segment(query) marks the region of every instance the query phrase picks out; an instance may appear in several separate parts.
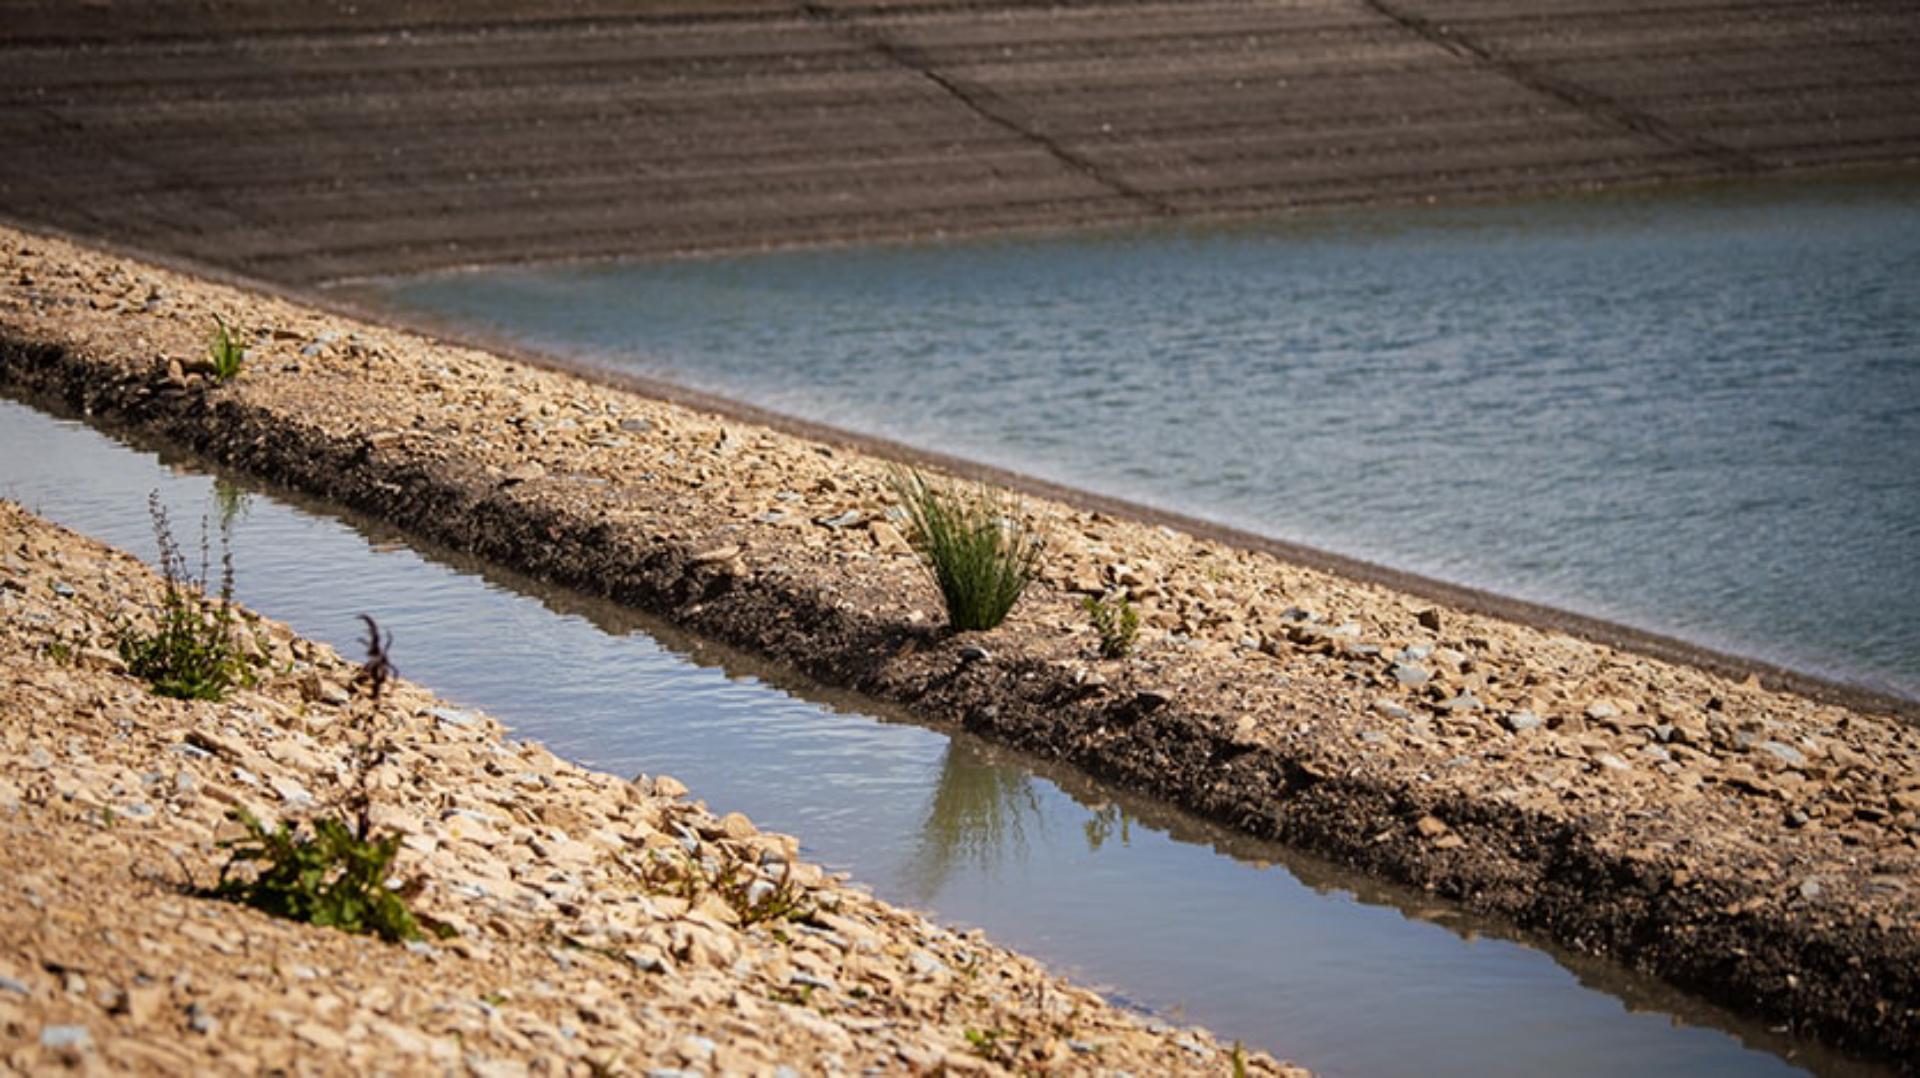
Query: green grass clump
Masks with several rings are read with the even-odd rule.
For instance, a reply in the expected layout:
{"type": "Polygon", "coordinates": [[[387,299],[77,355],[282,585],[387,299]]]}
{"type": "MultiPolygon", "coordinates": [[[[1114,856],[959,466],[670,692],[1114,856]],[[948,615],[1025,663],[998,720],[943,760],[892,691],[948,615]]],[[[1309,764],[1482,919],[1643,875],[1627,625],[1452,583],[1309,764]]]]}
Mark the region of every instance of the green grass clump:
{"type": "Polygon", "coordinates": [[[132,673],[148,681],[157,694],[182,699],[220,701],[231,688],[249,682],[251,673],[236,638],[236,616],[232,605],[233,569],[225,531],[222,535],[222,577],[217,603],[205,595],[207,550],[203,533],[201,574],[196,578],[188,570],[156,491],[149,495],[148,506],[159,548],[164,591],[157,632],[143,634],[126,625],[119,632],[118,651],[132,673]]]}
{"type": "Polygon", "coordinates": [[[220,317],[215,315],[216,326],[209,345],[209,357],[213,375],[218,382],[226,383],[240,374],[245,355],[245,348],[220,317]]]}
{"type": "Polygon", "coordinates": [[[1137,612],[1123,595],[1111,602],[1089,597],[1083,600],[1083,604],[1099,637],[1100,653],[1104,658],[1115,659],[1124,657],[1132,652],[1137,640],[1139,621],[1137,612]]]}
{"type": "Polygon", "coordinates": [[[335,817],[314,819],[308,835],[282,822],[271,828],[243,809],[229,814],[247,830],[246,837],[228,842],[231,853],[211,896],[251,906],[272,915],[358,934],[373,934],[390,943],[422,938],[421,929],[401,896],[385,885],[400,843],[397,833],[376,838],[357,832],[335,817]],[[253,873],[237,871],[254,864],[260,867],[253,873]]]}
{"type": "Polygon", "coordinates": [[[983,485],[971,492],[930,484],[918,472],[896,472],[892,482],[906,512],[912,545],[921,556],[942,595],[952,628],[958,631],[986,630],[1001,624],[1035,573],[1043,548],[1043,540],[1018,521],[1018,504],[983,485]]]}

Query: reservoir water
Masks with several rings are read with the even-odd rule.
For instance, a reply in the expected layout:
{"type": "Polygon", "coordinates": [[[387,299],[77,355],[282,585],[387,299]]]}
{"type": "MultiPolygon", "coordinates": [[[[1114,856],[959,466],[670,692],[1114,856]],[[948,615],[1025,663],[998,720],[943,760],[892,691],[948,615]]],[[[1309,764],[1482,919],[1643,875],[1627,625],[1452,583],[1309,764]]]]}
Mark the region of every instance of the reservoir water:
{"type": "Polygon", "coordinates": [[[354,296],[826,423],[1213,520],[1432,577],[1541,602],[1909,697],[1920,697],[1920,184],[1825,182],[1473,208],[1356,213],[1257,227],[476,272],[353,287],[354,296]]]}
{"type": "Polygon", "coordinates": [[[56,521],[151,559],[155,552],[145,498],[157,489],[183,538],[205,517],[231,517],[238,600],[352,656],[363,630],[355,615],[371,612],[396,637],[392,656],[403,674],[465,705],[480,707],[574,761],[620,774],[674,774],[719,812],[744,811],[763,827],[799,835],[805,857],[850,874],[888,900],[929,910],[946,922],[973,926],[1126,1003],[1291,1057],[1327,1075],[1784,1075],[1800,1068],[1842,1076],[1880,1073],[1710,1007],[1609,964],[1522,942],[1443,903],[1363,880],[1271,844],[1249,841],[1065,770],[1050,769],[961,735],[910,724],[874,705],[791,680],[626,610],[411,542],[392,529],[281,494],[214,479],[191,462],[138,449],[0,398],[0,493],[56,521]]]}

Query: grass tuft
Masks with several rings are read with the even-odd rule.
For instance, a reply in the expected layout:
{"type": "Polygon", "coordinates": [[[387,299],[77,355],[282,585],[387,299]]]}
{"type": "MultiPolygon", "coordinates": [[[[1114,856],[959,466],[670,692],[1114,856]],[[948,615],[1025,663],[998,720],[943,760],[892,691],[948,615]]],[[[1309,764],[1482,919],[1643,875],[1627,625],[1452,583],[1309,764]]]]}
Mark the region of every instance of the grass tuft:
{"type": "Polygon", "coordinates": [[[1113,659],[1123,658],[1132,652],[1138,639],[1139,615],[1125,597],[1121,596],[1111,602],[1089,597],[1083,600],[1083,604],[1099,637],[1100,653],[1104,658],[1113,659]]]}
{"type": "Polygon", "coordinates": [[[943,598],[951,627],[957,631],[986,630],[1001,624],[1035,573],[1044,545],[1042,539],[1019,521],[1017,502],[982,485],[969,493],[948,485],[933,485],[915,471],[899,471],[893,475],[893,486],[907,514],[911,542],[931,574],[943,598]]]}
{"type": "Polygon", "coordinates": [[[245,348],[220,316],[214,315],[216,326],[209,344],[209,358],[214,378],[221,383],[228,382],[240,374],[245,357],[245,348]]]}
{"type": "Polygon", "coordinates": [[[148,507],[159,549],[164,590],[157,631],[146,634],[124,625],[119,632],[118,650],[131,672],[149,682],[157,694],[176,698],[218,701],[234,686],[247,684],[252,676],[236,638],[236,617],[232,606],[233,572],[228,533],[222,529],[222,575],[217,603],[206,596],[207,548],[203,522],[201,574],[191,574],[172,533],[168,517],[156,491],[149,494],[148,507]]]}

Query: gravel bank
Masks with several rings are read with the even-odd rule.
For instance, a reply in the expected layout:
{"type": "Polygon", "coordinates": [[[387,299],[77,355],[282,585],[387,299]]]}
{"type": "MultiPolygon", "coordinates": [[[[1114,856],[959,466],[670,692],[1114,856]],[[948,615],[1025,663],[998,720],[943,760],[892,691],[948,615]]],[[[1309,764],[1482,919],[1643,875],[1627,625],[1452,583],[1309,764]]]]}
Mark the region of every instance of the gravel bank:
{"type": "Polygon", "coordinates": [[[937,602],[889,519],[885,464],[848,449],[814,442],[38,238],[9,234],[0,245],[0,379],[286,483],[386,517],[461,548],[630,603],[838,683],[1096,772],[1261,836],[1278,838],[1540,929],[1580,951],[1610,955],[1702,994],[1855,1051],[1911,1062],[1920,1040],[1920,732],[1890,715],[1851,709],[1462,610],[1178,532],[1042,500],[1028,506],[1050,542],[1044,580],[1001,629],[956,640],[937,632],[937,602]],[[1079,598],[1089,592],[1125,592],[1144,612],[1143,648],[1132,659],[1100,660],[1079,598]],[[193,371],[216,311],[257,340],[246,375],[216,387],[193,371]]]}
{"type": "MultiPolygon", "coordinates": [[[[1018,1069],[1151,1073],[1231,1071],[1230,1055],[1203,1032],[1145,1023],[973,934],[957,934],[884,904],[796,859],[793,838],[758,831],[738,813],[716,819],[669,776],[625,780],[580,769],[404,682],[373,702],[354,681],[355,665],[269,621],[251,621],[270,675],[219,704],[162,700],[125,672],[113,649],[114,625],[155,608],[159,584],[138,562],[0,502],[0,760],[0,1059],[23,1073],[75,1058],[116,1073],[278,1070],[583,1074],[668,1068],[746,1074],[1018,1069]],[[278,920],[186,892],[217,877],[230,809],[297,817],[340,804],[354,782],[349,747],[368,730],[395,746],[369,777],[375,825],[405,836],[397,871],[422,885],[414,907],[459,933],[446,941],[398,946],[278,920]],[[666,876],[644,883],[634,869],[661,855],[748,866],[761,879],[792,882],[809,914],[743,926],[738,908],[705,889],[685,898],[666,876]]],[[[1256,1072],[1296,1073],[1257,1056],[1256,1072]]]]}
{"type": "Polygon", "coordinates": [[[1270,215],[1319,207],[1488,198],[1822,168],[1909,164],[1920,158],[1920,77],[1915,73],[1916,19],[1907,1],[1367,0],[1144,2],[1140,0],[565,0],[432,0],[346,5],[328,0],[0,0],[0,213],[289,284],[491,262],[875,241],[1270,215]]]}

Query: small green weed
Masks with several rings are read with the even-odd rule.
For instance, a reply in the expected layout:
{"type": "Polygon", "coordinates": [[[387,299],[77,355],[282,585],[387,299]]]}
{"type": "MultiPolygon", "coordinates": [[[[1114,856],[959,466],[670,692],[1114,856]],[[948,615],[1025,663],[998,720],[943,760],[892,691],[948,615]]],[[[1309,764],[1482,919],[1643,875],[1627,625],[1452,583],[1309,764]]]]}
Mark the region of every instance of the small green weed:
{"type": "Polygon", "coordinates": [[[1008,1035],[1006,1031],[997,1028],[982,1030],[968,1028],[963,1031],[965,1037],[976,1054],[988,1060],[1004,1061],[1006,1053],[1003,1041],[1008,1035]]]}
{"type": "Polygon", "coordinates": [[[1139,625],[1139,615],[1123,595],[1110,602],[1090,597],[1084,599],[1083,604],[1099,637],[1100,653],[1104,658],[1113,659],[1123,658],[1132,652],[1136,644],[1139,625]]]}
{"type": "Polygon", "coordinates": [[[149,495],[148,507],[159,549],[164,590],[157,631],[148,635],[123,625],[119,632],[118,651],[132,673],[148,681],[156,693],[174,698],[219,701],[233,686],[248,684],[252,674],[236,640],[236,616],[232,607],[233,573],[228,534],[222,530],[222,576],[217,603],[206,598],[207,548],[203,523],[201,571],[198,578],[189,572],[171,530],[168,517],[156,491],[149,495]]]}
{"type": "Polygon", "coordinates": [[[702,859],[683,853],[677,858],[647,857],[644,866],[636,871],[625,860],[619,862],[637,875],[650,891],[676,895],[691,904],[708,892],[716,895],[734,911],[742,927],[766,922],[803,921],[814,913],[802,890],[793,883],[789,864],[777,880],[767,880],[750,870],[746,861],[729,849],[722,847],[711,867],[702,859]]]}
{"type": "Polygon", "coordinates": [[[338,818],[312,820],[310,834],[304,834],[284,822],[270,828],[244,809],[228,814],[248,831],[246,837],[224,843],[232,850],[211,896],[255,907],[272,915],[397,942],[422,938],[422,931],[401,895],[386,887],[387,876],[399,846],[398,834],[374,838],[354,831],[338,818]],[[261,866],[249,875],[240,870],[249,865],[261,866]]]}
{"type": "Polygon", "coordinates": [[[1040,537],[1018,521],[1018,504],[982,485],[969,494],[947,485],[932,485],[916,471],[897,471],[892,484],[907,514],[911,542],[928,568],[944,600],[951,626],[958,631],[991,629],[1003,621],[1035,573],[1044,545],[1040,537]]]}
{"type": "Polygon", "coordinates": [[[735,910],[743,927],[763,922],[780,921],[802,921],[813,915],[813,907],[806,900],[802,891],[791,883],[790,870],[777,881],[769,881],[770,889],[755,890],[752,879],[719,888],[722,898],[735,910]]]}
{"type": "Polygon", "coordinates": [[[218,382],[226,383],[240,374],[245,357],[245,348],[220,316],[214,315],[216,326],[209,344],[209,357],[213,375],[218,382]]]}
{"type": "MultiPolygon", "coordinates": [[[[422,939],[422,926],[443,938],[457,934],[451,926],[409,909],[406,899],[418,890],[418,881],[397,891],[386,886],[400,843],[399,834],[376,835],[370,821],[372,802],[369,778],[392,754],[391,730],[382,731],[380,711],[376,707],[361,710],[347,729],[356,736],[350,754],[351,779],[333,814],[313,818],[304,826],[283,821],[270,827],[243,809],[228,813],[247,832],[243,837],[221,843],[231,851],[216,885],[206,894],[258,908],[272,915],[397,942],[422,939]]],[[[374,701],[392,670],[385,657],[392,636],[382,634],[371,616],[361,615],[368,627],[369,667],[374,701]]]]}
{"type": "Polygon", "coordinates": [[[1241,1042],[1236,1040],[1233,1045],[1230,1057],[1231,1069],[1233,1078],[1247,1078],[1248,1073],[1244,1048],[1241,1042]]]}

